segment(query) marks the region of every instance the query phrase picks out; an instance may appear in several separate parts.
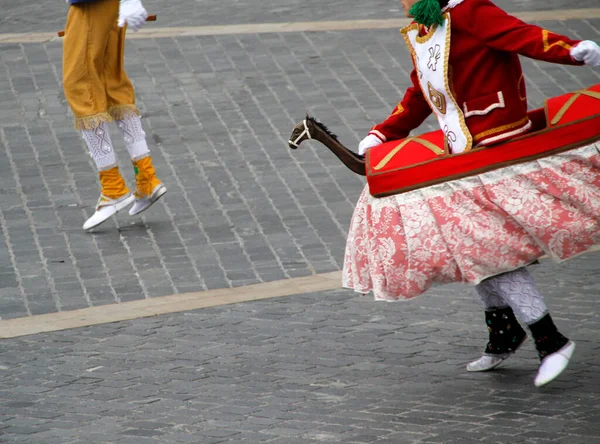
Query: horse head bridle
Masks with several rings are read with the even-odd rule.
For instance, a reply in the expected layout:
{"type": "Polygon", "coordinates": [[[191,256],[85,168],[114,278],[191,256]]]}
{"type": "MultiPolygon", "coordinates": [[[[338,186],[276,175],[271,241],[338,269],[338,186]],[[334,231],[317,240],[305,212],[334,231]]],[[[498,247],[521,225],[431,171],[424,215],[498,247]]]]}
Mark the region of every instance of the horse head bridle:
{"type": "Polygon", "coordinates": [[[309,139],[311,139],[310,131],[309,130],[306,119],[305,119],[301,122],[303,122],[304,129],[293,141],[288,139],[288,143],[291,148],[296,149],[298,148],[302,138],[305,136],[309,139]]]}

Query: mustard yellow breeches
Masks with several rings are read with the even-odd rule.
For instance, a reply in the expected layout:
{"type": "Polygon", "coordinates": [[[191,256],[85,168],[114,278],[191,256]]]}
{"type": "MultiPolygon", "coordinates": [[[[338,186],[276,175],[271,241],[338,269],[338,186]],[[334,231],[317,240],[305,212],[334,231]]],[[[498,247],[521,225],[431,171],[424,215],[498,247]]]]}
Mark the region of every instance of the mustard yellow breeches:
{"type": "Polygon", "coordinates": [[[73,5],[69,8],[63,44],[63,84],[65,95],[75,117],[75,128],[80,129],[95,129],[100,122],[126,118],[134,114],[139,114],[135,104],[134,88],[124,69],[124,52],[126,28],[118,28],[117,23],[120,0],[99,0],[94,2],[73,5]]]}

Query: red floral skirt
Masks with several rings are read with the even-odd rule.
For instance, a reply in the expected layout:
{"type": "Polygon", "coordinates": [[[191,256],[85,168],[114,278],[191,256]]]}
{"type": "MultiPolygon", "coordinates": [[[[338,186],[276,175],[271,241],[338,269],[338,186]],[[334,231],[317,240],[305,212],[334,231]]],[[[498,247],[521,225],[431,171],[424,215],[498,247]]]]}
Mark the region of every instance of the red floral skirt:
{"type": "Polygon", "coordinates": [[[462,282],[476,284],[489,277],[524,266],[545,255],[560,262],[587,251],[600,243],[600,142],[530,162],[509,166],[493,171],[383,198],[372,198],[367,185],[361,194],[353,215],[347,241],[343,272],[343,286],[364,293],[373,291],[376,300],[395,300],[416,297],[435,284],[462,282]]]}

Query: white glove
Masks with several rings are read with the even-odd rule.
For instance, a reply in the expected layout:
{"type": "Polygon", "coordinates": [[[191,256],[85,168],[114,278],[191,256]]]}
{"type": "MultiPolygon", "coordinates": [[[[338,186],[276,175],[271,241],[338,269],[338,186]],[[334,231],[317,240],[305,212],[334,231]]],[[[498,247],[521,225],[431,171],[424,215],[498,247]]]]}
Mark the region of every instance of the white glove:
{"type": "Polygon", "coordinates": [[[580,62],[583,62],[587,65],[596,66],[600,66],[600,46],[592,41],[587,40],[581,42],[571,49],[570,52],[572,58],[580,62]]]}
{"type": "Polygon", "coordinates": [[[369,134],[359,143],[358,150],[358,154],[363,155],[365,154],[368,149],[378,145],[382,144],[383,142],[380,138],[373,134],[369,134]]]}
{"type": "Polygon", "coordinates": [[[138,31],[143,26],[148,16],[147,12],[140,0],[120,0],[118,23],[118,27],[123,27],[126,23],[131,30],[138,31]]]}

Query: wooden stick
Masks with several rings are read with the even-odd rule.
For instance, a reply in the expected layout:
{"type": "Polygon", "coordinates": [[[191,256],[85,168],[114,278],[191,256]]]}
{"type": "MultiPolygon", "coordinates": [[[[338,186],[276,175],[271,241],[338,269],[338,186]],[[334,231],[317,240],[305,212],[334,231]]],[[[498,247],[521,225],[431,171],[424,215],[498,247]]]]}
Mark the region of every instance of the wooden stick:
{"type": "MultiPolygon", "coordinates": [[[[155,15],[149,15],[146,19],[146,21],[155,21],[157,20],[157,16],[155,15]]],[[[65,31],[63,30],[62,30],[58,32],[58,37],[62,37],[65,35],[65,31]]]]}

